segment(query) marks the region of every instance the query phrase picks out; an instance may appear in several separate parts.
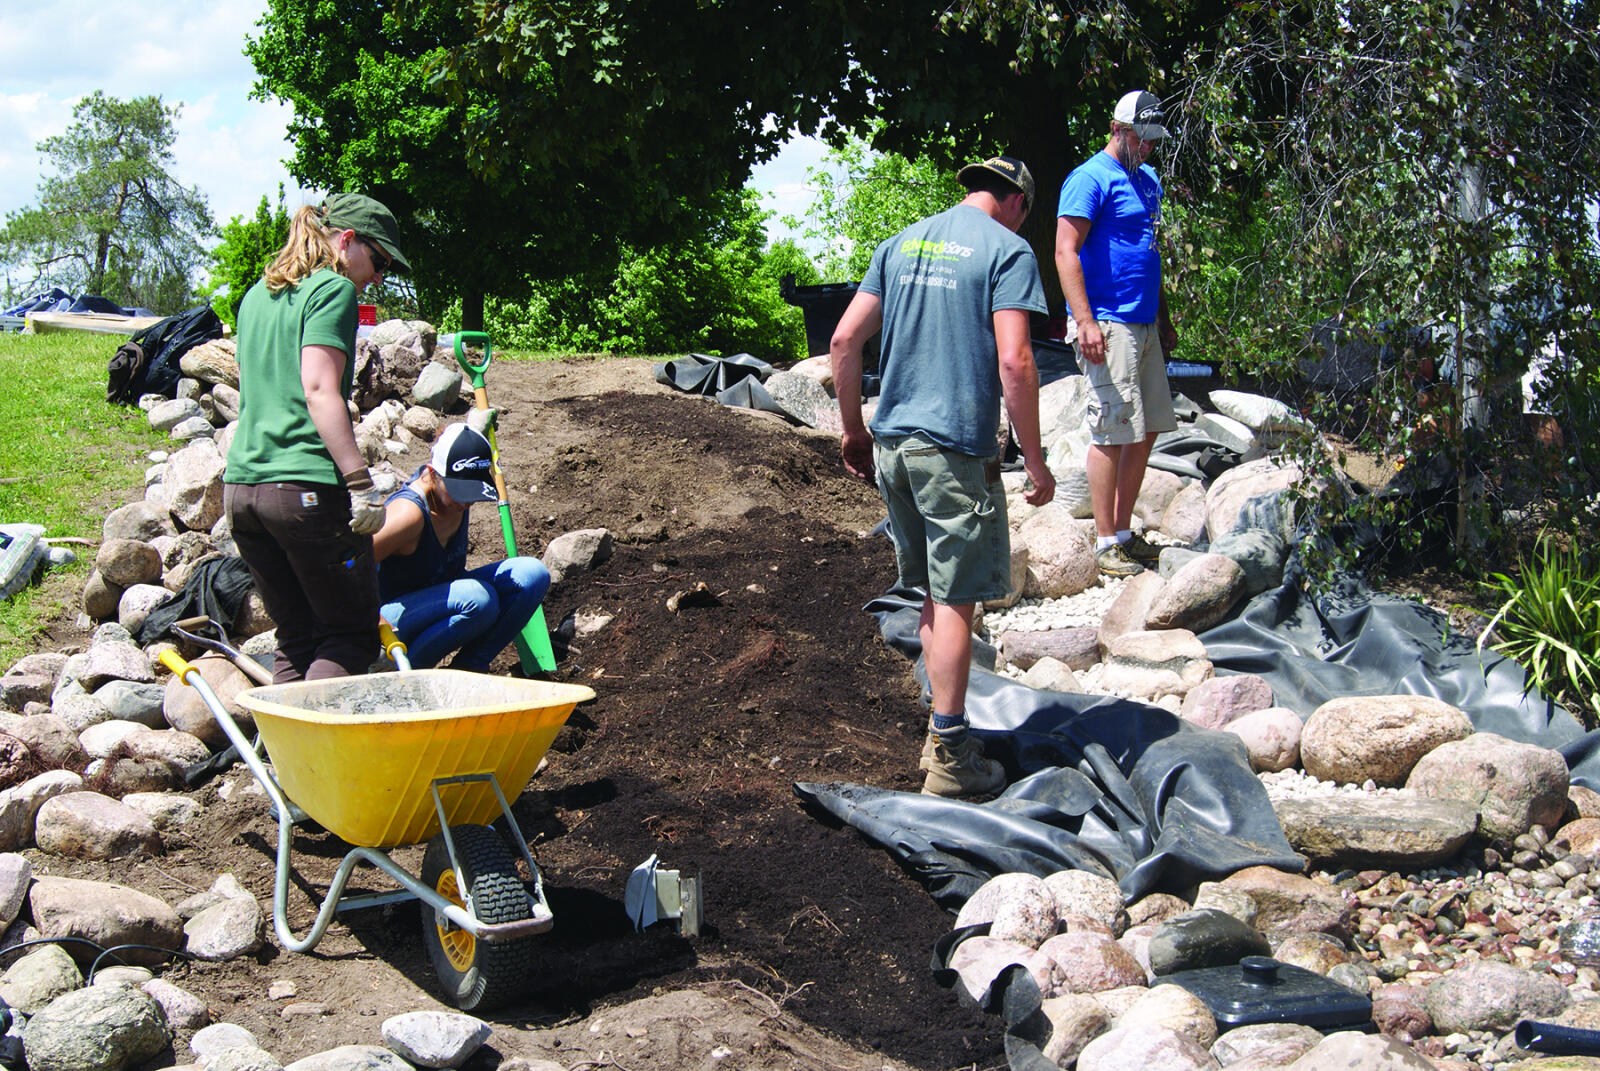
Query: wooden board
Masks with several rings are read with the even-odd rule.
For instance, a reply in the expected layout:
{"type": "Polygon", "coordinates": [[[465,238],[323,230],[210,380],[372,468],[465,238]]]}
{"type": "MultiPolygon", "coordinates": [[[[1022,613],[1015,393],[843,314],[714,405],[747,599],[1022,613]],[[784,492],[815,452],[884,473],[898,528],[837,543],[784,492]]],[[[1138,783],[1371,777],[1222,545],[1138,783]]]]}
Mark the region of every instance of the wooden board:
{"type": "Polygon", "coordinates": [[[97,313],[38,312],[27,314],[25,333],[40,334],[63,331],[77,331],[128,336],[159,321],[161,317],[134,317],[97,313]]]}

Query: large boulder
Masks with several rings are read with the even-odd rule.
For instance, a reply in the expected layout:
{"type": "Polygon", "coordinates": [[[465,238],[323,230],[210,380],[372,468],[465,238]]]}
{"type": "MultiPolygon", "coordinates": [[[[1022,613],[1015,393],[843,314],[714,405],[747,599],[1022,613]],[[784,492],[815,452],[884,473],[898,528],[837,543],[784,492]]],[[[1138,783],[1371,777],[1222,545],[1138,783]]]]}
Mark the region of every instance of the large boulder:
{"type": "Polygon", "coordinates": [[[1492,840],[1509,841],[1538,825],[1554,829],[1566,808],[1569,772],[1560,752],[1509,740],[1492,733],[1476,733],[1444,744],[1422,757],[1411,771],[1405,786],[1427,796],[1465,801],[1478,810],[1478,834],[1492,840]]]}
{"type": "Polygon", "coordinates": [[[1358,784],[1370,779],[1380,786],[1402,786],[1418,760],[1443,744],[1464,739],[1472,733],[1472,723],[1462,711],[1438,699],[1422,695],[1344,696],[1322,703],[1306,721],[1300,744],[1301,759],[1307,773],[1321,780],[1358,784]]]}

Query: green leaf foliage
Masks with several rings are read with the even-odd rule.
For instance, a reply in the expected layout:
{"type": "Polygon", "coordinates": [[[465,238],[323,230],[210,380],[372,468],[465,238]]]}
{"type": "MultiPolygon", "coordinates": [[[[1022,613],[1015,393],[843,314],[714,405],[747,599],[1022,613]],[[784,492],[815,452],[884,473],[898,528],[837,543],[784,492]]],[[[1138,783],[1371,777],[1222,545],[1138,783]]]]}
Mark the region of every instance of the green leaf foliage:
{"type": "MultiPolygon", "coordinates": [[[[1388,524],[1393,546],[1415,550],[1431,532],[1451,532],[1459,562],[1472,566],[1510,508],[1584,515],[1600,474],[1574,452],[1557,481],[1529,444],[1519,379],[1537,347],[1559,330],[1571,361],[1561,374],[1576,386],[1594,380],[1594,355],[1572,345],[1600,296],[1591,206],[1600,195],[1600,126],[1591,103],[1600,91],[1600,44],[1594,5],[1521,1],[1479,6],[1439,0],[1261,0],[1234,7],[1213,42],[1195,43],[1180,69],[1181,96],[1168,109],[1171,211],[1163,241],[1188,350],[1281,393],[1337,438],[1306,440],[1298,458],[1306,468],[1305,496],[1329,524],[1388,524]],[[1393,494],[1344,494],[1333,474],[1346,447],[1383,457],[1400,473],[1393,494]],[[1448,493],[1419,507],[1439,474],[1448,493]],[[1332,371],[1347,365],[1357,372],[1345,383],[1332,371]]],[[[1586,440],[1595,425],[1574,406],[1564,415],[1571,438],[1586,440]]]]}
{"type": "MultiPolygon", "coordinates": [[[[803,233],[807,238],[822,244],[825,250],[821,271],[830,280],[860,280],[877,245],[914,222],[949,208],[966,194],[950,168],[941,161],[950,155],[947,151],[936,158],[926,153],[910,159],[893,152],[875,153],[865,139],[853,139],[827,153],[822,167],[808,169],[807,180],[815,192],[803,233]]],[[[788,220],[790,226],[800,226],[799,220],[788,220]]]]}
{"type": "Polygon", "coordinates": [[[222,241],[211,251],[208,283],[202,293],[222,319],[231,325],[235,323],[239,306],[250,287],[263,276],[266,268],[287,241],[290,221],[285,203],[284,190],[280,183],[275,211],[270,208],[267,198],[263,196],[252,218],[234,217],[220,229],[222,241]]]}
{"type": "Polygon", "coordinates": [[[616,266],[535,283],[532,297],[525,302],[490,301],[486,319],[496,344],[514,348],[640,354],[699,352],[722,355],[744,352],[779,363],[806,356],[802,311],[782,301],[779,284],[785,274],[793,273],[799,286],[817,282],[816,270],[800,248],[786,241],[766,249],[765,218],[754,192],[745,191],[723,196],[719,208],[690,239],[670,244],[638,247],[623,241],[602,263],[616,266]]]}
{"type": "Polygon", "coordinates": [[[40,179],[37,204],[9,214],[0,233],[0,259],[8,268],[8,289],[29,293],[56,285],[76,295],[97,294],[123,305],[141,306],[163,313],[177,312],[193,302],[193,276],[203,259],[202,241],[212,233],[213,224],[205,198],[197,189],[183,186],[170,175],[177,111],[154,95],[123,101],[96,90],[74,106],[72,125],[62,134],[44,139],[37,146],[53,172],[40,179]]]}

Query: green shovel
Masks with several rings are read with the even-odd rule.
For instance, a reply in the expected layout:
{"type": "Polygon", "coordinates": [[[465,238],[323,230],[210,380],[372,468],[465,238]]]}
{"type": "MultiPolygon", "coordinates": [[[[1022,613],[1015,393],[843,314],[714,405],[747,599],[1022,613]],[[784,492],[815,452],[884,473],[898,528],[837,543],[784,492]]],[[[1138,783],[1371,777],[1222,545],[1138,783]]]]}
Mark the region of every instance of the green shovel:
{"type": "MultiPolygon", "coordinates": [[[[477,410],[489,409],[484,377],[491,360],[490,336],[482,332],[457,332],[454,341],[455,356],[462,369],[470,378],[477,410]],[[468,343],[482,344],[482,362],[474,365],[464,349],[468,343]]],[[[537,669],[552,673],[557,667],[542,604],[515,639],[523,671],[530,674],[537,669]]],[[[507,491],[499,463],[495,429],[492,423],[487,432],[504,542],[508,557],[516,556],[517,552],[507,491]]]]}

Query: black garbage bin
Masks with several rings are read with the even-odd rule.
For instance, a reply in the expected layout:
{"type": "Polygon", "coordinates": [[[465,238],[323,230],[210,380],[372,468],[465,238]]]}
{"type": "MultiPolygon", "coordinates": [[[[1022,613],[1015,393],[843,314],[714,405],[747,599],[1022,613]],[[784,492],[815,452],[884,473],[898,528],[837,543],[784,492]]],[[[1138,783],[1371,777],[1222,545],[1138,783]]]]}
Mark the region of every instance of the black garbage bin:
{"type": "MultiPolygon", "coordinates": [[[[832,336],[845,310],[854,297],[858,287],[858,282],[828,283],[810,286],[796,286],[793,273],[787,273],[780,281],[780,295],[785,302],[800,308],[804,316],[808,353],[814,356],[828,353],[832,336]]],[[[878,368],[879,348],[879,336],[876,332],[864,347],[863,358],[864,369],[874,371],[878,368]]]]}

